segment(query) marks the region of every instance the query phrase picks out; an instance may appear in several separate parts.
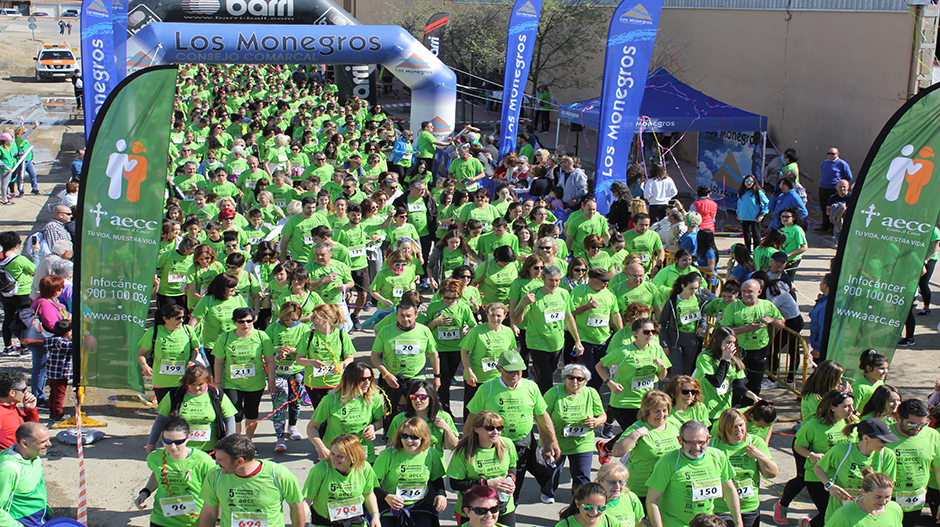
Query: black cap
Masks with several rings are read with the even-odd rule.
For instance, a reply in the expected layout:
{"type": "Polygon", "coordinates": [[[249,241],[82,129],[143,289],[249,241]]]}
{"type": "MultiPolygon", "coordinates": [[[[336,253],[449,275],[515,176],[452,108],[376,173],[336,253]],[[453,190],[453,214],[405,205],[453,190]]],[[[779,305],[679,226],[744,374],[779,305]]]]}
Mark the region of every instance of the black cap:
{"type": "Polygon", "coordinates": [[[784,261],[788,260],[788,254],[782,251],[777,251],[771,255],[771,259],[774,260],[784,260],[784,261]]]}
{"type": "Polygon", "coordinates": [[[899,440],[898,436],[892,433],[883,420],[876,418],[868,418],[861,421],[857,428],[858,435],[860,436],[864,435],[880,439],[888,443],[892,443],[899,440]]]}

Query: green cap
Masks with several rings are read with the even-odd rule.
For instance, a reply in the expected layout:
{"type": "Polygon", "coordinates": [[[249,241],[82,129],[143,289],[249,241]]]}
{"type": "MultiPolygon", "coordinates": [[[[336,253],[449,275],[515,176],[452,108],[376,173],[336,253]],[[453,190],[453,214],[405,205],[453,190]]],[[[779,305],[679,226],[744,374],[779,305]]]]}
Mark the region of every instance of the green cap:
{"type": "Polygon", "coordinates": [[[524,360],[519,353],[513,350],[509,350],[502,353],[499,359],[498,363],[500,367],[507,371],[522,371],[526,369],[524,360]]]}

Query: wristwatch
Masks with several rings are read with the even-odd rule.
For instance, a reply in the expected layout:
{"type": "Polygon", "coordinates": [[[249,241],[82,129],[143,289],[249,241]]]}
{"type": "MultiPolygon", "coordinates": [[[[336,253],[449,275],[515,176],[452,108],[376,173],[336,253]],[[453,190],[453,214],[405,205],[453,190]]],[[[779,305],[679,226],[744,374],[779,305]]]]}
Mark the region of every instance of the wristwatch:
{"type": "Polygon", "coordinates": [[[824,490],[826,491],[830,490],[829,489],[833,484],[833,482],[831,480],[825,484],[824,485],[824,490]]]}

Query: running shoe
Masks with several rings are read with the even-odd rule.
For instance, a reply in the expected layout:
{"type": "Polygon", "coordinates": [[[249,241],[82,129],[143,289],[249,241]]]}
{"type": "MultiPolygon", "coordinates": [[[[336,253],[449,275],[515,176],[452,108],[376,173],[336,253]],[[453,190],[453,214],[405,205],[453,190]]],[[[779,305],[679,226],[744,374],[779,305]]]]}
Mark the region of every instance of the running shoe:
{"type": "Polygon", "coordinates": [[[283,452],[287,451],[286,441],[283,439],[278,439],[274,452],[283,452]]]}
{"type": "Polygon", "coordinates": [[[351,315],[351,318],[353,326],[353,330],[358,331],[362,331],[363,327],[359,318],[357,315],[351,315]]]}
{"type": "Polygon", "coordinates": [[[298,426],[294,425],[289,427],[290,436],[291,440],[298,441],[302,440],[303,438],[299,432],[297,427],[298,426]]]}
{"type": "Polygon", "coordinates": [[[602,428],[600,436],[606,439],[611,439],[614,437],[613,424],[605,423],[602,428]]]}
{"type": "Polygon", "coordinates": [[[595,444],[599,459],[599,463],[603,465],[609,463],[611,458],[611,454],[604,449],[606,443],[603,441],[597,441],[595,444]]]}
{"type": "Polygon", "coordinates": [[[550,496],[545,495],[544,493],[540,493],[540,499],[542,503],[549,504],[554,504],[555,502],[555,498],[550,496]]]}
{"type": "Polygon", "coordinates": [[[898,343],[899,348],[900,347],[909,347],[914,345],[915,343],[914,339],[910,337],[905,337],[907,338],[901,338],[898,343]]]}
{"type": "Polygon", "coordinates": [[[931,310],[929,309],[924,309],[920,311],[917,314],[918,317],[922,317],[927,316],[931,314],[931,310]]]}
{"type": "Polygon", "coordinates": [[[812,519],[808,517],[805,517],[800,520],[800,527],[810,527],[811,525],[811,521],[812,519]]]}
{"type": "Polygon", "coordinates": [[[774,511],[773,516],[774,522],[778,525],[787,525],[788,521],[787,514],[787,507],[782,505],[782,500],[777,500],[774,505],[774,511]]]}

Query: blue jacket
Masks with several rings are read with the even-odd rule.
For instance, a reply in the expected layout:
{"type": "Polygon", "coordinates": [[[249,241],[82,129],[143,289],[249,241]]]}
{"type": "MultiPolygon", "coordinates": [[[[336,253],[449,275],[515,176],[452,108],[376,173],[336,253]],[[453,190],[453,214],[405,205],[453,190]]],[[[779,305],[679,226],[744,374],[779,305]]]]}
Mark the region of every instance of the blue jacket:
{"type": "Polygon", "coordinates": [[[773,217],[771,227],[779,229],[782,224],[779,218],[780,213],[787,209],[796,209],[798,213],[797,222],[805,218],[809,215],[804,203],[794,188],[792,190],[778,195],[771,199],[769,207],[773,213],[773,217]]]}
{"type": "Polygon", "coordinates": [[[402,158],[405,154],[412,153],[413,155],[413,148],[407,140],[402,137],[395,142],[391,155],[391,161],[395,164],[400,164],[402,158]]]}
{"type": "Polygon", "coordinates": [[[810,321],[810,344],[814,350],[822,350],[823,328],[828,299],[828,295],[823,295],[818,298],[814,306],[811,310],[809,315],[810,321]]]}
{"type": "Polygon", "coordinates": [[[763,190],[759,189],[757,198],[754,197],[752,192],[746,192],[738,197],[737,204],[737,216],[740,221],[756,221],[757,216],[768,214],[768,208],[769,200],[763,190]]]}

